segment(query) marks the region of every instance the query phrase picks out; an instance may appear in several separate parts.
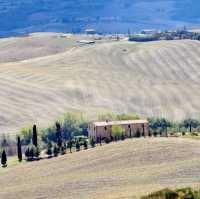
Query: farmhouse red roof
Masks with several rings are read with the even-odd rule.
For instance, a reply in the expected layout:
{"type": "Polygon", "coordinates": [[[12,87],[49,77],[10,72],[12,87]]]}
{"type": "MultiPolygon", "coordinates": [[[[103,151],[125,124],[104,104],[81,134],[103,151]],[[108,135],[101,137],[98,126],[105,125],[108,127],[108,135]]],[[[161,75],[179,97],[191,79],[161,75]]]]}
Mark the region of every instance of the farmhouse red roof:
{"type": "Polygon", "coordinates": [[[111,121],[105,122],[107,121],[103,122],[94,122],[93,124],[96,126],[106,126],[115,125],[119,125],[134,124],[144,124],[149,122],[146,120],[125,120],[123,121],[111,121]]]}

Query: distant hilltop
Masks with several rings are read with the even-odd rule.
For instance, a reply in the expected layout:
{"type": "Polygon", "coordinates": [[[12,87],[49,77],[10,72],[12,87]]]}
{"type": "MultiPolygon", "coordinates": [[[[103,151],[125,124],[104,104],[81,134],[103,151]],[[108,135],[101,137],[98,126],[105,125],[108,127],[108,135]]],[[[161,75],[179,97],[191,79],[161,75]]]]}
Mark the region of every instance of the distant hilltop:
{"type": "Polygon", "coordinates": [[[170,29],[174,29],[185,26],[190,27],[199,28],[200,16],[199,12],[200,8],[200,2],[196,0],[173,0],[169,1],[157,0],[125,0],[121,1],[117,0],[97,0],[93,1],[89,0],[59,0],[55,1],[51,0],[46,1],[42,0],[20,0],[16,1],[8,0],[1,0],[0,9],[0,35],[1,37],[24,34],[32,32],[72,32],[77,33],[82,32],[86,29],[94,29],[101,33],[127,33],[129,30],[133,32],[142,30],[143,29],[155,29],[159,30],[170,29]]]}

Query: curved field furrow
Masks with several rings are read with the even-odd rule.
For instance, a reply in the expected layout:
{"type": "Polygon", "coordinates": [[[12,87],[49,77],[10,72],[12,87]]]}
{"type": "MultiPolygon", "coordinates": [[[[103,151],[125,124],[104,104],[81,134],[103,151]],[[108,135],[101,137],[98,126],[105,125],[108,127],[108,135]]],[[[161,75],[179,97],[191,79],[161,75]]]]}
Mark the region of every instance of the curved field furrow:
{"type": "MultiPolygon", "coordinates": [[[[3,61],[9,58],[9,56],[1,60],[2,55],[0,55],[0,68],[0,132],[17,133],[22,126],[35,122],[40,126],[45,126],[54,121],[66,111],[80,111],[92,119],[96,118],[99,113],[106,112],[133,112],[145,116],[162,116],[170,119],[179,120],[189,116],[194,117],[200,117],[200,107],[199,103],[200,99],[199,79],[200,73],[200,57],[199,59],[200,46],[200,42],[187,40],[181,41],[167,41],[143,43],[133,43],[125,41],[114,42],[108,42],[104,41],[98,42],[94,45],[80,46],[75,42],[78,38],[74,36],[59,40],[59,36],[52,34],[42,43],[43,49],[49,49],[41,54],[33,48],[39,44],[32,45],[32,50],[20,58],[20,53],[31,48],[24,43],[16,46],[22,46],[19,54],[11,56],[8,64],[3,61]],[[51,48],[56,45],[61,50],[55,51],[51,48]],[[46,44],[51,37],[54,37],[49,45],[46,44]],[[17,62],[12,61],[17,58],[17,62]]],[[[30,36],[31,44],[42,40],[42,36],[36,34],[35,36],[30,36]]],[[[8,41],[6,52],[12,52],[12,47],[13,43],[8,40],[3,41],[4,47],[8,41]]],[[[0,49],[3,48],[0,40],[0,49]]]]}

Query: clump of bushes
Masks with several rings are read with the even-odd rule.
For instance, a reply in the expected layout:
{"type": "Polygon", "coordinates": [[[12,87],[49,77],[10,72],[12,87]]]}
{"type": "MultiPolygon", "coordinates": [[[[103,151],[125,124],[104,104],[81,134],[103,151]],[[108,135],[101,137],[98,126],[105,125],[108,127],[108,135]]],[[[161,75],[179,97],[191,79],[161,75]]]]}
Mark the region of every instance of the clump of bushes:
{"type": "Polygon", "coordinates": [[[26,148],[25,153],[25,155],[27,159],[27,161],[39,160],[40,151],[39,148],[34,145],[30,145],[26,148]]]}
{"type": "Polygon", "coordinates": [[[193,188],[184,188],[180,189],[173,190],[169,189],[164,189],[150,194],[146,196],[141,197],[141,199],[199,199],[200,197],[200,190],[197,191],[192,189],[193,188]]]}

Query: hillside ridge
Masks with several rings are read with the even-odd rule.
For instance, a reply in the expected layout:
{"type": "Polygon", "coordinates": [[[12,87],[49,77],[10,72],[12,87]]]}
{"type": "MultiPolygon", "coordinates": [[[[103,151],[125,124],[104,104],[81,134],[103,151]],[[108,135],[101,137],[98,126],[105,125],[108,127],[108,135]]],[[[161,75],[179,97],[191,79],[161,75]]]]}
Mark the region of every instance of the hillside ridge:
{"type": "MultiPolygon", "coordinates": [[[[144,43],[137,43],[125,41],[110,41],[102,40],[94,45],[84,46],[80,46],[76,41],[81,38],[74,36],[65,38],[55,37],[47,34],[47,38],[43,43],[39,42],[41,51],[38,48],[38,40],[30,36],[28,39],[35,43],[24,57],[23,51],[29,50],[29,45],[21,46],[20,53],[13,53],[13,47],[19,45],[14,42],[5,52],[2,46],[0,53],[0,85],[1,92],[0,101],[0,129],[2,133],[17,133],[22,127],[36,123],[41,127],[46,126],[56,120],[64,113],[68,111],[82,112],[87,118],[92,119],[97,118],[98,115],[106,112],[123,113],[133,113],[138,114],[142,117],[165,117],[171,120],[180,120],[190,117],[199,118],[200,114],[200,108],[199,101],[200,97],[199,86],[199,67],[200,61],[199,57],[200,45],[198,41],[185,40],[177,41],[164,41],[144,43]],[[51,50],[52,46],[48,44],[52,36],[54,39],[51,45],[57,45],[57,52],[51,50]],[[42,54],[43,49],[47,49],[42,54]]],[[[38,33],[37,37],[42,37],[38,33]]]]}
{"type": "Polygon", "coordinates": [[[132,31],[138,31],[142,29],[152,28],[161,29],[172,29],[181,28],[184,26],[195,27],[199,27],[200,17],[199,13],[200,3],[196,0],[184,1],[174,0],[168,1],[156,0],[152,1],[146,0],[125,0],[121,1],[117,0],[112,0],[108,1],[104,0],[89,1],[83,0],[70,0],[66,1],[62,0],[55,1],[51,0],[46,1],[40,0],[28,0],[30,1],[22,0],[15,1],[9,0],[2,0],[0,7],[0,36],[19,35],[35,32],[82,32],[87,28],[95,28],[97,31],[105,33],[114,33],[118,32],[127,33],[128,29],[132,31]]]}

